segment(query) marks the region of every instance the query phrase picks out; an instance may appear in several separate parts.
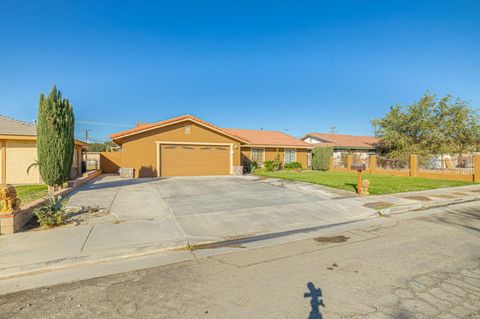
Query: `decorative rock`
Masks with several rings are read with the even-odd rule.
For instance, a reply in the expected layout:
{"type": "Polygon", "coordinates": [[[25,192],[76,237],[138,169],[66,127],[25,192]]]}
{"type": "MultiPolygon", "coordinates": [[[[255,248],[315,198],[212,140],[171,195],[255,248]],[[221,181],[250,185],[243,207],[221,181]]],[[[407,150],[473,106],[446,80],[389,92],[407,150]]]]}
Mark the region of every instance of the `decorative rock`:
{"type": "Polygon", "coordinates": [[[118,172],[119,172],[119,176],[123,178],[134,178],[134,168],[120,168],[118,172]]]}
{"type": "Polygon", "coordinates": [[[233,166],[232,175],[236,176],[240,176],[243,175],[243,166],[233,166]]]}

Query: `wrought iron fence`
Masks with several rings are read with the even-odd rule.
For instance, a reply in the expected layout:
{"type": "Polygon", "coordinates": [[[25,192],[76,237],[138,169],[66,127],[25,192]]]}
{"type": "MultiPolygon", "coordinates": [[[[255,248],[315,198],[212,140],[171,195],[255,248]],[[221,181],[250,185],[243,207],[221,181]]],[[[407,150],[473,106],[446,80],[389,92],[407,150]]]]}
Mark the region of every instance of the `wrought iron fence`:
{"type": "Polygon", "coordinates": [[[335,156],[333,160],[333,163],[334,167],[339,168],[346,168],[347,164],[347,160],[345,156],[345,159],[344,156],[335,156]]]}
{"type": "Polygon", "coordinates": [[[419,155],[418,162],[418,169],[421,171],[436,173],[445,173],[468,174],[474,174],[474,166],[473,155],[457,155],[455,156],[443,156],[421,157],[419,155]]]}
{"type": "Polygon", "coordinates": [[[383,169],[396,170],[400,170],[409,169],[409,161],[405,159],[395,159],[384,157],[378,156],[377,159],[377,167],[383,169]]]}

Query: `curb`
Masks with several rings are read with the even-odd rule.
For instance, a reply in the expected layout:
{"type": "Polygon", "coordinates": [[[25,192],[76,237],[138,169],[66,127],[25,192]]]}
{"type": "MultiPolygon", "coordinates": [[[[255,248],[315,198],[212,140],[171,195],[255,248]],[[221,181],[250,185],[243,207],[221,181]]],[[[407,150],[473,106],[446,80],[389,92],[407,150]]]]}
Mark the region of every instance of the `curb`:
{"type": "Polygon", "coordinates": [[[152,255],[154,254],[165,253],[171,251],[178,251],[184,248],[186,244],[182,243],[181,245],[176,244],[175,246],[167,247],[159,247],[141,248],[125,250],[125,254],[114,254],[96,259],[96,255],[82,256],[67,258],[62,260],[63,263],[52,264],[52,261],[48,261],[36,264],[32,264],[24,266],[11,267],[9,272],[0,275],[0,281],[22,277],[60,270],[74,268],[80,266],[111,262],[121,260],[152,255]],[[36,268],[34,269],[28,269],[30,268],[36,268]]]}
{"type": "Polygon", "coordinates": [[[0,281],[44,273],[54,271],[72,268],[80,266],[104,263],[157,254],[178,251],[182,251],[192,253],[202,249],[226,247],[243,243],[266,240],[293,235],[300,233],[309,233],[333,227],[342,226],[376,218],[373,211],[369,216],[364,216],[360,219],[348,220],[342,222],[305,227],[280,231],[252,234],[246,234],[233,238],[211,241],[207,241],[196,243],[192,243],[188,240],[180,240],[171,246],[164,246],[156,244],[142,247],[121,249],[115,251],[106,256],[94,255],[96,254],[76,256],[58,260],[58,263],[54,261],[47,261],[39,263],[0,269],[0,281]]]}
{"type": "Polygon", "coordinates": [[[378,211],[378,216],[391,216],[391,215],[404,213],[412,211],[417,211],[429,209],[431,208],[442,207],[469,202],[478,201],[480,200],[480,196],[476,195],[470,195],[472,196],[467,196],[459,198],[442,200],[436,200],[431,202],[415,203],[405,204],[391,207],[383,209],[378,211]]]}

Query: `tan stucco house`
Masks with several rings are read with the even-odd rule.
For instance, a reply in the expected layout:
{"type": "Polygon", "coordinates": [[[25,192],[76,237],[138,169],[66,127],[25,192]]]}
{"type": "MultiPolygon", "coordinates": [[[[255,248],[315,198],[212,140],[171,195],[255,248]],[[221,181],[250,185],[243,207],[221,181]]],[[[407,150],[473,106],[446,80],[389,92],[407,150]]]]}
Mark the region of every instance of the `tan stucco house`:
{"type": "Polygon", "coordinates": [[[110,135],[111,139],[121,147],[121,151],[108,154],[104,153],[101,162],[103,171],[112,173],[117,172],[119,168],[134,168],[134,177],[189,176],[216,175],[231,175],[242,174],[243,166],[254,160],[261,165],[267,160],[273,160],[277,156],[282,164],[297,161],[305,168],[308,164],[308,155],[311,145],[279,131],[229,129],[221,128],[191,115],[184,115],[178,117],[150,124],[141,123],[134,128],[110,135]]]}
{"type": "MultiPolygon", "coordinates": [[[[0,115],[0,183],[17,184],[37,184],[42,183],[40,175],[37,167],[32,167],[27,174],[27,168],[37,161],[36,133],[36,129],[35,125],[24,122],[0,115]]],[[[72,169],[72,178],[75,178],[81,174],[82,149],[85,149],[88,144],[81,141],[76,140],[74,157],[72,169]]]]}

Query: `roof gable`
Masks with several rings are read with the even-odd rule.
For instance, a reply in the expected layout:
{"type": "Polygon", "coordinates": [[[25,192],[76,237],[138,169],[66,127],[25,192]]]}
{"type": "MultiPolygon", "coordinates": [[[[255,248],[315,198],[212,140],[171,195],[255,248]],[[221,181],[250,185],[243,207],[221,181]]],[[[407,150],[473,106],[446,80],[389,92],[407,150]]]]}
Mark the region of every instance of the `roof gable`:
{"type": "Polygon", "coordinates": [[[154,123],[137,125],[135,128],[129,129],[121,132],[115,133],[110,135],[110,138],[114,140],[141,133],[167,126],[186,121],[190,121],[220,133],[243,143],[248,143],[240,137],[230,133],[225,130],[211,124],[194,116],[190,115],[184,115],[176,117],[170,119],[154,123]]]}

